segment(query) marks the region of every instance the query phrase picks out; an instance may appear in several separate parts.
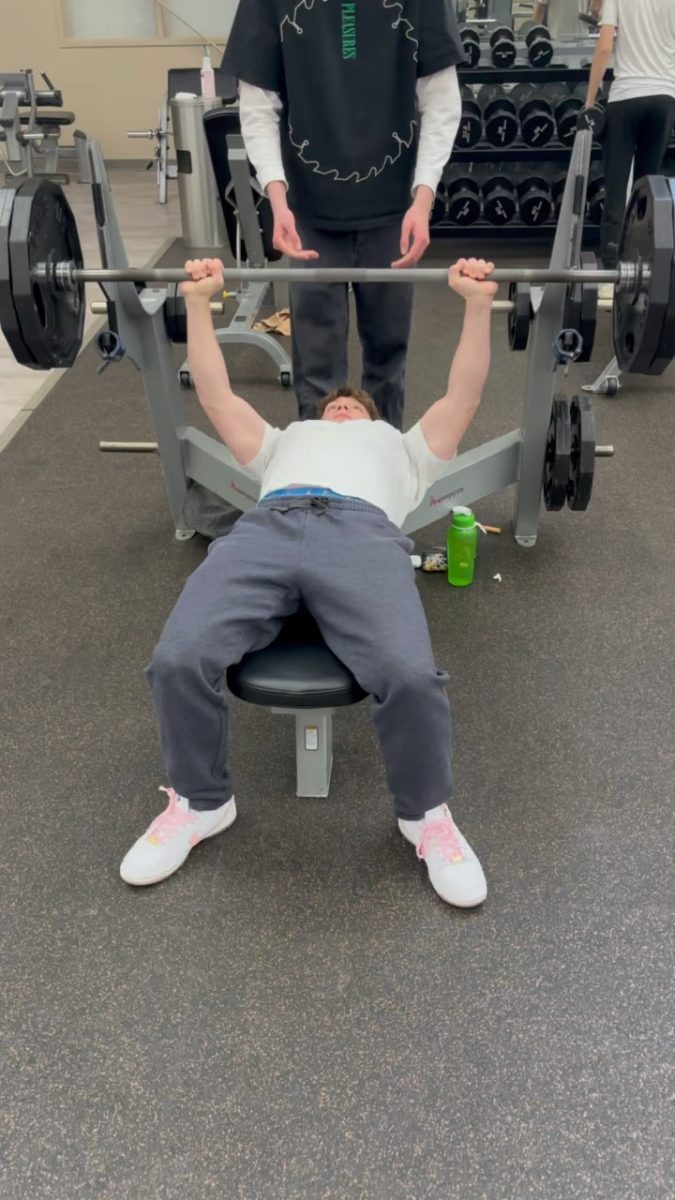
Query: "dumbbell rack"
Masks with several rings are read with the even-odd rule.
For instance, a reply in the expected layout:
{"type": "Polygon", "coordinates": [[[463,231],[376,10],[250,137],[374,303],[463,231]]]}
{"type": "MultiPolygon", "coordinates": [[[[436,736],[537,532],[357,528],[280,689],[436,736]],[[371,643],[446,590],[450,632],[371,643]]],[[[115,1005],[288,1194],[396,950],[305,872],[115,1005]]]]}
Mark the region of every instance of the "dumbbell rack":
{"type": "MultiPolygon", "coordinates": [[[[553,62],[547,68],[537,68],[520,61],[510,68],[501,70],[485,65],[458,68],[460,85],[485,84],[516,85],[520,83],[540,84],[562,82],[575,85],[587,80],[595,43],[592,38],[573,46],[557,47],[553,62]]],[[[436,214],[444,206],[446,182],[454,175],[453,168],[460,164],[484,165],[532,164],[534,168],[544,163],[559,164],[562,171],[568,168],[572,148],[554,140],[540,148],[527,145],[519,139],[507,147],[498,148],[481,139],[473,148],[455,148],[446,168],[437,195],[436,214]]],[[[468,225],[455,224],[447,218],[447,214],[432,220],[431,235],[435,237],[508,241],[534,240],[551,242],[556,226],[556,218],[537,226],[524,223],[518,215],[506,225],[494,225],[483,217],[468,225]]],[[[584,243],[588,246],[598,242],[599,224],[584,221],[584,243]]],[[[594,142],[591,152],[592,162],[602,158],[602,146],[594,142]]]]}

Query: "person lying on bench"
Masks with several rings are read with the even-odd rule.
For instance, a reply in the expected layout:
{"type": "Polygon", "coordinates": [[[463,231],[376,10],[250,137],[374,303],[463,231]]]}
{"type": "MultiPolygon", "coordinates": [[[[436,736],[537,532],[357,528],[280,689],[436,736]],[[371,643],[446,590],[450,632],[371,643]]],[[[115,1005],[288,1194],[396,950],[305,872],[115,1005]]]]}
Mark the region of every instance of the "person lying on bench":
{"type": "Polygon", "coordinates": [[[261,484],[258,507],[242,515],[229,534],[212,542],[205,560],[190,577],[165,626],[148,669],[168,784],[169,804],[131,848],[121,864],[121,878],[134,886],[155,883],[179,869],[196,843],[227,829],[237,817],[227,757],[228,713],[222,682],[227,667],[274,641],[284,621],[303,604],[315,620],[327,645],[372,698],[372,712],[400,831],[426,863],[433,888],[449,904],[471,908],[484,900],[488,888],[479,860],[453,821],[448,805],[453,793],[450,713],[445,674],[437,668],[410,557],[413,542],[400,530],[405,517],[421,503],[430,485],[445,472],[479,404],[489,368],[491,302],[498,286],[485,278],[493,264],[464,258],[449,269],[449,286],[466,301],[463,325],[445,393],[405,435],[379,417],[369,395],[345,386],[325,397],[319,418],[273,429],[233,388],[213,328],[208,299],[225,287],[222,263],[209,259],[185,264],[192,281],[181,285],[188,313],[188,355],[199,399],[213,426],[242,468],[261,484]]]}

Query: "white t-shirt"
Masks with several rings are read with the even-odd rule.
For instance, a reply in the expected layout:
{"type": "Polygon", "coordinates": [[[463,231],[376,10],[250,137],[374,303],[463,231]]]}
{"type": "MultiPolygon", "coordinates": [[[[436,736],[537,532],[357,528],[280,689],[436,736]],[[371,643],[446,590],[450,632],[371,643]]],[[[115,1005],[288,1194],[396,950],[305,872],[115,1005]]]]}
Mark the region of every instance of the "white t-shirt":
{"type": "Polygon", "coordinates": [[[656,95],[667,95],[675,97],[675,0],[604,0],[602,24],[616,27],[614,81],[611,86],[608,101],[613,102],[656,95]]]}
{"type": "Polygon", "coordinates": [[[403,435],[386,421],[361,420],[340,422],[312,420],[292,423],[284,430],[267,425],[261,450],[243,469],[261,484],[261,497],[269,492],[294,485],[302,485],[329,488],[340,494],[359,498],[382,509],[396,525],[401,526],[406,516],[420,504],[431,484],[448,470],[449,460],[438,459],[429,449],[419,423],[403,435]]]}
{"type": "Polygon", "coordinates": [[[578,38],[588,34],[588,28],[579,20],[580,6],[580,0],[548,0],[547,7],[546,23],[552,38],[556,39],[571,38],[578,38]]]}

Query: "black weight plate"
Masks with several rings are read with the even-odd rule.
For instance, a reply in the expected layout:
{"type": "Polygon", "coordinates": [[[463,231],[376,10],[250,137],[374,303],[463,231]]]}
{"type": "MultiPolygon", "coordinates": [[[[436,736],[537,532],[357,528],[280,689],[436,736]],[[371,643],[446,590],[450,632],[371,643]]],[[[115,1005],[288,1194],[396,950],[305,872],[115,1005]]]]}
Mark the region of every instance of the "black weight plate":
{"type": "MultiPolygon", "coordinates": [[[[583,344],[583,348],[577,362],[587,362],[591,359],[594,345],[597,323],[598,301],[598,287],[591,284],[580,284],[581,298],[579,331],[583,344]]],[[[580,266],[582,270],[596,270],[598,265],[595,253],[583,251],[580,256],[580,266]]]]}
{"type": "Polygon", "coordinates": [[[509,299],[513,303],[513,307],[508,316],[507,325],[510,349],[514,351],[524,351],[527,347],[529,337],[530,323],[532,316],[530,288],[528,284],[520,284],[512,282],[509,286],[509,299]]]}
{"type": "Polygon", "coordinates": [[[521,29],[521,34],[525,34],[525,41],[528,47],[534,42],[541,39],[551,42],[551,35],[547,27],[538,23],[526,22],[521,29]]]}
{"type": "Polygon", "coordinates": [[[460,32],[461,41],[466,63],[470,67],[475,67],[478,63],[480,59],[480,44],[479,37],[476,31],[471,29],[463,28],[460,32]]]}
{"type": "MultiPolygon", "coordinates": [[[[671,272],[670,291],[670,298],[657,352],[651,363],[650,374],[661,374],[675,357],[675,256],[674,254],[671,272]]],[[[674,243],[675,241],[675,179],[669,177],[666,181],[671,191],[674,231],[674,243]]]]}
{"type": "Polygon", "coordinates": [[[447,196],[444,188],[439,186],[435,197],[434,202],[430,216],[430,225],[434,226],[445,220],[447,216],[447,196]]]}
{"type": "Polygon", "coordinates": [[[16,191],[13,187],[0,190],[0,327],[16,361],[22,365],[35,368],[35,361],[23,339],[13,297],[9,249],[9,234],[13,207],[16,191]]]}
{"type": "Polygon", "coordinates": [[[17,191],[12,216],[9,240],[10,265],[15,304],[23,339],[34,359],[37,369],[64,368],[72,366],[81,347],[85,312],[85,296],[83,283],[73,289],[58,290],[49,277],[50,269],[58,262],[72,261],[78,268],[83,265],[80,243],[74,217],[60,186],[48,180],[28,179],[17,191]],[[33,272],[38,265],[46,265],[48,277],[43,280],[34,279],[33,272]]]}
{"type": "Polygon", "coordinates": [[[187,311],[184,297],[179,293],[179,283],[172,283],[168,285],[164,307],[164,317],[167,336],[172,343],[179,344],[187,344],[187,311]]]}
{"type": "Polygon", "coordinates": [[[571,145],[576,135],[578,116],[581,110],[581,103],[577,98],[571,97],[557,106],[556,117],[559,139],[565,145],[571,145]]]}
{"type": "Polygon", "coordinates": [[[596,440],[593,408],[589,397],[573,396],[569,410],[571,431],[571,449],[569,463],[569,476],[567,488],[567,504],[573,511],[584,511],[588,507],[592,489],[595,465],[595,452],[596,440]]]}
{"type": "Polygon", "coordinates": [[[642,374],[660,374],[662,370],[660,353],[670,300],[675,241],[673,215],[673,194],[669,180],[659,176],[647,176],[636,183],[628,205],[619,246],[619,260],[648,266],[650,277],[641,284],[637,296],[630,290],[617,290],[614,305],[614,347],[619,366],[623,372],[642,374]],[[658,369],[651,368],[653,363],[658,365],[658,369]]]}
{"type": "Polygon", "coordinates": [[[572,439],[571,432],[570,405],[566,396],[557,393],[554,397],[546,445],[543,479],[543,492],[545,505],[548,511],[560,511],[564,506],[568,493],[572,439]]]}

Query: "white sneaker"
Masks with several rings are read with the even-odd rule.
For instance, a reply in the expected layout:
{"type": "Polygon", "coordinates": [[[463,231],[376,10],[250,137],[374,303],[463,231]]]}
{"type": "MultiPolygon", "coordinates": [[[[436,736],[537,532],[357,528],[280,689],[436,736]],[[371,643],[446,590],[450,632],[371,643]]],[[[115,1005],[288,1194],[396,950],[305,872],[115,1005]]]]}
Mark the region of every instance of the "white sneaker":
{"type": "Polygon", "coordinates": [[[424,819],[415,821],[398,819],[399,828],[404,837],[416,847],[418,857],[426,862],[431,884],[442,899],[448,903],[460,907],[471,907],[481,904],[487,896],[487,883],[479,860],[453,820],[447,804],[426,812],[424,819]]]}
{"type": "Polygon", "coordinates": [[[169,804],[131,848],[123,859],[120,868],[120,876],[126,883],[140,886],[159,882],[177,870],[185,860],[193,847],[201,841],[223,831],[233,823],[237,815],[234,797],[215,809],[199,811],[190,808],[188,800],[180,796],[171,788],[159,788],[169,795],[169,804]]]}

